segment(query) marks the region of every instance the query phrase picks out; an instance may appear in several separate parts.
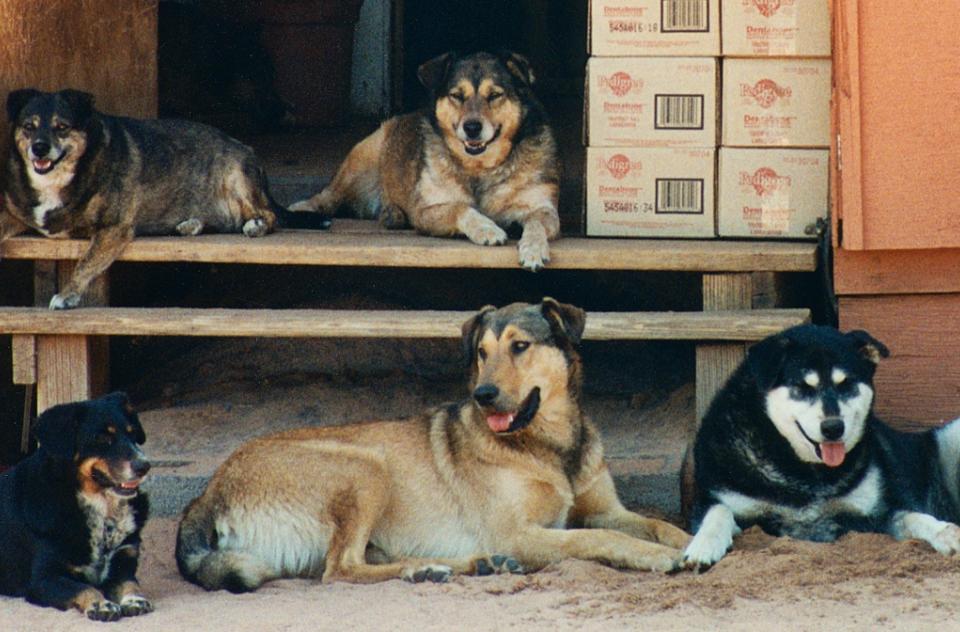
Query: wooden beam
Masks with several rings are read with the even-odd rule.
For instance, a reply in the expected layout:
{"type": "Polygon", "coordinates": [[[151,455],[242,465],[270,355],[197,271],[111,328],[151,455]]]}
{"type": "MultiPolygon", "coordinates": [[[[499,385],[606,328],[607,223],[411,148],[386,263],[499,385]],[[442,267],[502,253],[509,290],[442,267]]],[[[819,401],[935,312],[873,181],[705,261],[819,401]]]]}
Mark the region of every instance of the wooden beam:
{"type": "MultiPolygon", "coordinates": [[[[696,406],[697,424],[702,419],[715,395],[726,382],[729,377],[744,359],[746,348],[743,343],[703,343],[696,346],[696,406]]],[[[704,314],[717,310],[750,310],[753,298],[752,278],[750,273],[738,274],[704,274],[702,281],[704,314]]]]}
{"type": "MultiPolygon", "coordinates": [[[[335,220],[332,231],[285,230],[265,237],[252,240],[241,235],[203,235],[195,237],[160,237],[138,238],[119,256],[121,261],[384,267],[500,269],[519,269],[515,242],[501,247],[480,247],[465,240],[422,236],[409,231],[383,231],[374,222],[358,220],[335,220]]],[[[722,272],[789,271],[812,271],[816,269],[816,244],[804,242],[729,241],[717,240],[656,240],[564,238],[551,243],[551,261],[547,269],[722,272]]],[[[4,257],[10,259],[47,259],[70,260],[80,258],[88,245],[83,240],[56,240],[39,237],[16,237],[4,243],[4,257]]]]}
{"type": "Polygon", "coordinates": [[[37,383],[37,360],[36,337],[32,335],[13,335],[12,340],[12,351],[13,383],[20,385],[31,385],[37,383]]]}
{"type": "Polygon", "coordinates": [[[44,335],[37,338],[37,410],[38,414],[49,408],[58,404],[87,399],[93,396],[90,384],[90,355],[86,336],[72,335],[44,335]]]}
{"type": "MultiPolygon", "coordinates": [[[[304,309],[290,310],[175,308],[89,308],[61,311],[34,308],[0,307],[0,332],[15,334],[68,335],[87,336],[101,335],[250,337],[453,338],[460,338],[462,325],[475,311],[351,310],[324,310],[304,309]]],[[[584,338],[590,340],[718,340],[755,341],[795,324],[809,320],[809,311],[805,309],[755,310],[747,309],[707,312],[592,312],[588,314],[584,338]]]]}

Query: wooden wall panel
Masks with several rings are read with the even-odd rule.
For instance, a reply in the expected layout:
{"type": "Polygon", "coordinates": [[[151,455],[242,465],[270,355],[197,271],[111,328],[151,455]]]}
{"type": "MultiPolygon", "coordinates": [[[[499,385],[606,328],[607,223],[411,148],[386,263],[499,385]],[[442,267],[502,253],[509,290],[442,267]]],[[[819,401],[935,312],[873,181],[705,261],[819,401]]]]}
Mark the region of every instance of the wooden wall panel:
{"type": "Polygon", "coordinates": [[[953,113],[960,98],[960,37],[960,13],[955,2],[906,4],[898,0],[835,0],[835,113],[841,138],[842,171],[837,189],[843,221],[842,247],[855,250],[960,248],[960,215],[956,211],[956,201],[960,196],[960,180],[956,176],[956,165],[960,157],[960,118],[953,113]]]}
{"type": "Polygon", "coordinates": [[[890,348],[891,357],[881,362],[875,381],[877,393],[875,408],[881,418],[901,428],[930,427],[960,416],[960,294],[932,294],[879,297],[845,297],[840,299],[840,326],[842,330],[865,329],[890,348]]]}
{"type": "MultiPolygon", "coordinates": [[[[108,113],[141,117],[155,117],[157,110],[157,0],[13,0],[1,0],[0,5],[0,99],[4,103],[10,90],[28,86],[50,91],[69,87],[95,93],[99,108],[108,113]]],[[[0,119],[0,145],[5,141],[8,130],[5,113],[0,119]]]]}

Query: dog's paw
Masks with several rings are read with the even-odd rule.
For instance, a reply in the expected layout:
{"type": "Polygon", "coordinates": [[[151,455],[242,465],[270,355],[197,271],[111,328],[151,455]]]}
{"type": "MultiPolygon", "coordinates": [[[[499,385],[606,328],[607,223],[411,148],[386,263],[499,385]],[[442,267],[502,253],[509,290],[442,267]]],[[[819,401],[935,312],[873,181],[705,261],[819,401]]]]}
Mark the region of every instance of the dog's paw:
{"type": "Polygon", "coordinates": [[[302,200],[298,201],[288,206],[289,211],[302,212],[304,211],[309,212],[316,212],[320,209],[311,202],[312,198],[302,200]]]}
{"type": "Polygon", "coordinates": [[[261,237],[265,235],[269,232],[269,228],[265,220],[259,218],[255,218],[247,221],[243,226],[242,230],[244,235],[252,238],[261,237]]]}
{"type": "Polygon", "coordinates": [[[176,224],[176,231],[182,236],[195,236],[201,233],[204,227],[203,222],[196,218],[192,218],[176,224]]]}
{"type": "Polygon", "coordinates": [[[464,215],[458,223],[458,227],[463,234],[472,242],[480,245],[493,246],[503,245],[508,239],[507,233],[492,220],[476,211],[472,209],[464,215]]]}
{"type": "Polygon", "coordinates": [[[502,555],[494,555],[487,558],[480,558],[476,560],[476,575],[481,576],[496,574],[522,574],[525,572],[523,566],[515,558],[502,555]]]}
{"type": "Polygon", "coordinates": [[[707,536],[702,537],[698,534],[689,544],[683,554],[681,567],[699,572],[707,570],[723,558],[732,545],[732,538],[711,537],[707,536]]]}
{"type": "Polygon", "coordinates": [[[518,253],[520,266],[525,269],[532,272],[536,272],[544,268],[550,259],[549,254],[549,246],[548,241],[544,238],[537,238],[531,239],[521,238],[518,244],[518,253]]]}
{"type": "Polygon", "coordinates": [[[114,602],[107,600],[95,601],[89,605],[85,611],[85,615],[91,620],[108,622],[120,620],[123,615],[121,606],[114,602]]]}
{"type": "Polygon", "coordinates": [[[81,296],[76,293],[70,292],[63,294],[57,294],[53,296],[49,304],[49,309],[54,310],[62,310],[75,308],[80,304],[81,296]]]}
{"type": "Polygon", "coordinates": [[[446,583],[453,576],[453,569],[448,566],[439,564],[429,564],[421,567],[407,569],[403,575],[403,579],[415,583],[420,583],[428,581],[434,583],[446,583]]]}
{"type": "Polygon", "coordinates": [[[931,546],[938,552],[945,555],[955,555],[960,553],[960,526],[949,522],[945,527],[938,532],[930,541],[931,546]]]}
{"type": "Polygon", "coordinates": [[[120,602],[121,614],[126,617],[143,615],[154,611],[154,607],[148,599],[136,594],[130,594],[123,597],[120,602]]]}

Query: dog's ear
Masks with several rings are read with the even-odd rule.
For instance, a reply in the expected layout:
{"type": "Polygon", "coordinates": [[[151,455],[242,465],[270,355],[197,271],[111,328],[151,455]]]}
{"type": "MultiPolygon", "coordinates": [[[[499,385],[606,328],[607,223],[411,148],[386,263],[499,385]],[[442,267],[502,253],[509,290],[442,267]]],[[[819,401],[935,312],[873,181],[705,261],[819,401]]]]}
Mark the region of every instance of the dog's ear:
{"type": "Polygon", "coordinates": [[[118,406],[132,429],[132,438],[139,444],[144,444],[146,439],[144,431],[138,416],[128,396],[125,392],[118,391],[103,397],[104,399],[118,406]]]}
{"type": "Polygon", "coordinates": [[[766,391],[772,388],[779,378],[786,360],[788,349],[794,344],[791,339],[781,334],[777,334],[769,337],[754,345],[748,350],[745,365],[761,390],[766,391]]]}
{"type": "Polygon", "coordinates": [[[580,343],[585,328],[586,314],[584,310],[572,305],[561,303],[550,297],[543,297],[541,304],[541,313],[550,325],[551,331],[556,337],[561,337],[570,341],[575,345],[580,343]]]}
{"type": "Polygon", "coordinates": [[[15,123],[19,116],[22,110],[30,100],[42,94],[40,91],[33,89],[21,89],[9,93],[6,103],[6,109],[9,122],[15,123]]]}
{"type": "Polygon", "coordinates": [[[57,93],[59,97],[68,105],[74,117],[72,124],[76,127],[82,126],[93,115],[95,98],[92,94],[85,92],[71,89],[67,89],[57,93]]]}
{"type": "Polygon", "coordinates": [[[479,312],[464,323],[461,328],[462,334],[462,340],[461,340],[463,356],[467,366],[474,366],[476,359],[477,347],[479,340],[479,335],[482,329],[483,322],[487,314],[497,309],[491,305],[487,305],[480,308],[479,312]]]}
{"type": "Polygon", "coordinates": [[[418,78],[423,85],[431,92],[437,92],[443,85],[447,77],[450,68],[453,62],[456,58],[456,53],[452,51],[443,54],[426,62],[419,66],[417,73],[418,78]]]}
{"type": "Polygon", "coordinates": [[[86,412],[86,403],[68,403],[55,406],[42,413],[35,424],[34,435],[38,442],[40,448],[55,457],[66,459],[73,459],[76,452],[78,430],[86,412]]]}
{"type": "Polygon", "coordinates": [[[525,56],[508,50],[499,52],[499,58],[512,75],[527,85],[532,86],[536,79],[529,60],[525,56]]]}
{"type": "Polygon", "coordinates": [[[873,337],[867,332],[863,330],[854,330],[845,334],[845,337],[852,341],[853,345],[860,354],[875,365],[879,364],[880,360],[890,356],[890,351],[883,343],[873,337]]]}

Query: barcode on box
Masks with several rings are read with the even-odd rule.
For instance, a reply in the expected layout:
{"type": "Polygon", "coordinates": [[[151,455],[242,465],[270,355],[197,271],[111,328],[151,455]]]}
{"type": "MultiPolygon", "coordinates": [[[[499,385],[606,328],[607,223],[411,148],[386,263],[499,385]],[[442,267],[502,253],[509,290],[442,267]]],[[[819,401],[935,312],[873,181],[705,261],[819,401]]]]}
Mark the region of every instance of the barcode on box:
{"type": "Polygon", "coordinates": [[[658,179],[656,181],[656,202],[655,213],[660,214],[703,214],[704,210],[703,194],[704,190],[704,179],[658,179]]]}
{"type": "Polygon", "coordinates": [[[691,95],[657,94],[655,98],[655,129],[679,129],[702,130],[704,125],[704,95],[691,95]]]}
{"type": "Polygon", "coordinates": [[[709,32],[709,13],[708,0],[661,0],[661,31],[666,32],[709,32]]]}

